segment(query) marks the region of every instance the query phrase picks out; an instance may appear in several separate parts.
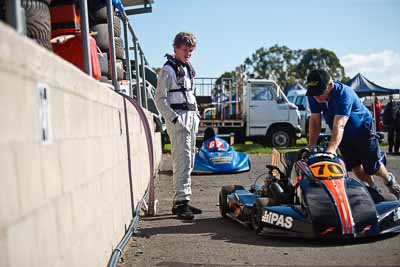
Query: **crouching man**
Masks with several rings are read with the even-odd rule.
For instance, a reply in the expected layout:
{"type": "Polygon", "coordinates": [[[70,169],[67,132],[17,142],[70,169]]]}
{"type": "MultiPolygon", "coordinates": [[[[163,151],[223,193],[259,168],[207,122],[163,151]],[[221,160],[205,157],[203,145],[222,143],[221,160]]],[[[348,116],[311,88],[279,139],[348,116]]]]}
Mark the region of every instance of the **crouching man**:
{"type": "Polygon", "coordinates": [[[376,187],[372,175],[380,176],[384,181],[390,192],[400,199],[400,186],[397,182],[395,177],[392,173],[388,172],[386,168],[380,161],[380,151],[378,138],[373,127],[373,122],[371,114],[351,88],[339,82],[332,81],[331,77],[327,71],[320,69],[311,71],[307,78],[307,94],[311,112],[311,116],[309,126],[309,146],[312,147],[316,145],[321,128],[321,115],[323,115],[332,132],[331,139],[326,151],[335,154],[338,147],[348,170],[352,170],[357,177],[372,187],[376,187]]]}

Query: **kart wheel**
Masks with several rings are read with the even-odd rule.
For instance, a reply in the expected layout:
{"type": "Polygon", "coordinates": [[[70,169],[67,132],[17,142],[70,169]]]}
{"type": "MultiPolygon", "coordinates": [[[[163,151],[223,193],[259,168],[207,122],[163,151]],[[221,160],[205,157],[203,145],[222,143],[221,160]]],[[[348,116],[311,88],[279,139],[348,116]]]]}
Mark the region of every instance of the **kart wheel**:
{"type": "Polygon", "coordinates": [[[229,207],[227,201],[227,197],[228,195],[236,190],[240,190],[245,188],[244,187],[240,185],[228,185],[222,187],[219,196],[219,206],[220,212],[223,217],[226,217],[226,213],[230,212],[229,211],[229,207]]]}
{"type": "Polygon", "coordinates": [[[261,219],[262,217],[263,211],[265,206],[269,205],[267,204],[273,201],[271,198],[261,197],[263,198],[257,198],[253,208],[253,212],[251,218],[251,222],[252,228],[256,231],[257,235],[262,229],[263,228],[261,219]]]}
{"type": "Polygon", "coordinates": [[[382,198],[383,196],[384,201],[396,201],[398,200],[396,196],[394,194],[390,193],[382,193],[382,198]]]}

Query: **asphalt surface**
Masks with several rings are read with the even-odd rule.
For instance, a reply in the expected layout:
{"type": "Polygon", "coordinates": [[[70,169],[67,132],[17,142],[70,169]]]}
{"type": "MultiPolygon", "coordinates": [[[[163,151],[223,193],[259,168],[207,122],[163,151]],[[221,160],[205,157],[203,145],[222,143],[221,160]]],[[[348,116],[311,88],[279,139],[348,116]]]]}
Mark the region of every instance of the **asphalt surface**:
{"type": "MultiPolygon", "coordinates": [[[[217,204],[219,191],[222,185],[241,184],[247,188],[251,183],[252,179],[265,172],[265,164],[271,160],[269,155],[251,155],[252,171],[246,173],[231,175],[192,176],[192,204],[203,209],[203,213],[190,222],[178,220],[171,212],[171,207],[173,195],[171,163],[169,155],[165,154],[158,180],[156,181],[157,215],[153,217],[142,218],[138,228],[139,232],[131,240],[125,249],[120,262],[119,267],[138,266],[175,266],[179,267],[190,266],[333,266],[400,266],[400,235],[351,241],[314,241],[299,239],[288,239],[257,236],[254,231],[228,219],[224,219],[220,216],[217,204]]],[[[400,156],[388,156],[388,168],[400,179],[400,156]]]]}

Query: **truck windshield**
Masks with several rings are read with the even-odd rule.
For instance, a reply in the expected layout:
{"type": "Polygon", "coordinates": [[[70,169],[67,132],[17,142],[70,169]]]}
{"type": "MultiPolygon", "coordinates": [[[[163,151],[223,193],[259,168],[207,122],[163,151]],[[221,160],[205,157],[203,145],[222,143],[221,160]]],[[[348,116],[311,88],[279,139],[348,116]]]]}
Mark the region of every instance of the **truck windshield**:
{"type": "Polygon", "coordinates": [[[298,96],[296,99],[294,104],[297,106],[298,106],[299,110],[304,110],[306,109],[308,105],[308,101],[306,96],[298,96]]]}
{"type": "Polygon", "coordinates": [[[269,101],[274,99],[276,90],[275,85],[273,84],[253,83],[251,86],[251,100],[254,101],[269,101]]]}

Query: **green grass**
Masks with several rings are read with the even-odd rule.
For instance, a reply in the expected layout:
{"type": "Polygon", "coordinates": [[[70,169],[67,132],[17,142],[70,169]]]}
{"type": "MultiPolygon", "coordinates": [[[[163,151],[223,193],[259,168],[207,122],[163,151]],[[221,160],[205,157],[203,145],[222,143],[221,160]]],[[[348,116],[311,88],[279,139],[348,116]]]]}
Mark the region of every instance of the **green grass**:
{"type": "MultiPolygon", "coordinates": [[[[243,152],[250,154],[271,154],[273,148],[269,147],[264,147],[263,145],[249,141],[247,141],[243,144],[235,144],[234,147],[236,151],[243,152]]],[[[297,150],[307,145],[307,139],[305,138],[302,138],[298,139],[295,146],[287,148],[278,148],[277,150],[281,152],[285,152],[297,150]]],[[[163,150],[164,153],[171,153],[171,144],[165,144],[163,150]]],[[[388,144],[384,143],[379,145],[382,148],[387,148],[388,144]]]]}
{"type": "Polygon", "coordinates": [[[171,153],[171,144],[164,144],[163,151],[165,153],[171,153]]]}
{"type": "MultiPolygon", "coordinates": [[[[243,144],[235,144],[234,147],[236,151],[243,152],[250,154],[271,154],[273,148],[269,147],[264,147],[263,145],[251,142],[252,141],[247,141],[243,144]]],[[[277,150],[281,152],[286,152],[296,150],[303,147],[307,145],[307,141],[306,138],[297,139],[296,146],[287,148],[278,148],[277,150]]],[[[165,144],[163,150],[164,153],[171,153],[171,144],[165,144]]]]}
{"type": "MultiPolygon", "coordinates": [[[[234,147],[236,151],[243,152],[250,154],[271,154],[272,150],[272,147],[264,147],[263,145],[255,143],[248,141],[247,141],[243,144],[235,144],[234,147]]],[[[303,147],[307,145],[307,141],[306,138],[297,139],[296,146],[285,148],[277,148],[278,151],[282,152],[286,152],[296,150],[303,147]]]]}

